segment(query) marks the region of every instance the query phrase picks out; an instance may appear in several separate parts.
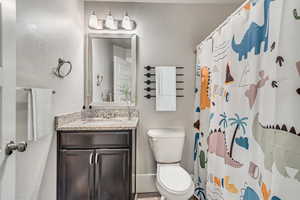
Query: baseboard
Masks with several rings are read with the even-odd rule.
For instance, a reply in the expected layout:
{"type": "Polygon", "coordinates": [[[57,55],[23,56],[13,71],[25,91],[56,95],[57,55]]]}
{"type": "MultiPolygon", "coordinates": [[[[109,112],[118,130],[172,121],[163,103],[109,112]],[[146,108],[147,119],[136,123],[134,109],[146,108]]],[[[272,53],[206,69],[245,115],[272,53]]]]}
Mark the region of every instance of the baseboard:
{"type": "MultiPolygon", "coordinates": [[[[156,187],[155,182],[156,174],[137,174],[137,183],[136,187],[137,193],[157,193],[158,191],[156,187]]],[[[194,178],[193,175],[194,174],[190,174],[192,179],[194,178]]]]}
{"type": "Polygon", "coordinates": [[[157,192],[150,192],[148,193],[141,193],[137,194],[137,199],[140,199],[154,197],[160,197],[160,194],[157,192]]]}
{"type": "Polygon", "coordinates": [[[158,192],[156,188],[155,182],[155,178],[156,174],[137,174],[137,193],[147,193],[158,192]]]}

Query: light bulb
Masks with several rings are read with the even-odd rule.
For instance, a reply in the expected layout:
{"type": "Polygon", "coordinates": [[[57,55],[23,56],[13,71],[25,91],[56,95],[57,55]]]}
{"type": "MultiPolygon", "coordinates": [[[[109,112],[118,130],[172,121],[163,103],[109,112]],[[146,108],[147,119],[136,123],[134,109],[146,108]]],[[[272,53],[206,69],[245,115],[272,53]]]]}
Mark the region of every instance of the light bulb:
{"type": "Polygon", "coordinates": [[[115,23],[115,21],[110,11],[108,16],[107,14],[107,16],[105,20],[105,26],[110,29],[117,29],[117,27],[115,23]]]}
{"type": "Polygon", "coordinates": [[[127,12],[123,18],[122,23],[122,28],[126,29],[127,30],[131,30],[132,28],[132,22],[129,16],[128,17],[128,13],[127,12]]]}
{"type": "Polygon", "coordinates": [[[89,26],[92,28],[98,28],[98,19],[96,15],[96,13],[94,10],[91,15],[89,17],[89,26]]]}

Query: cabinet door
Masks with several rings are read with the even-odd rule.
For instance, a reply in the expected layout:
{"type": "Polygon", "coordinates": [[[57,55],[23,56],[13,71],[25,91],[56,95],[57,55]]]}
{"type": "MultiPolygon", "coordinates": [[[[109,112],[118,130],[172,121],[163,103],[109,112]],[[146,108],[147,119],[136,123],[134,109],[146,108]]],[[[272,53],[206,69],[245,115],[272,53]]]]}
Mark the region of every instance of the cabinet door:
{"type": "Polygon", "coordinates": [[[130,172],[129,171],[130,167],[129,154],[129,149],[105,149],[101,150],[96,150],[96,157],[95,188],[96,200],[129,200],[130,196],[130,180],[129,176],[130,172]]]}
{"type": "Polygon", "coordinates": [[[94,196],[94,162],[95,150],[60,150],[60,156],[58,180],[59,180],[58,185],[58,200],[93,200],[94,196]]]}

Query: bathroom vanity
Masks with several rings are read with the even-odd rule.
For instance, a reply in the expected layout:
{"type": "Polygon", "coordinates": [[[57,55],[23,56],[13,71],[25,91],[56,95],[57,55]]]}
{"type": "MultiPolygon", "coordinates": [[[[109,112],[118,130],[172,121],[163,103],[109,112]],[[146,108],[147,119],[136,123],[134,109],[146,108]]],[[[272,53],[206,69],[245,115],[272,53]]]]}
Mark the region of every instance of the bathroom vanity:
{"type": "Polygon", "coordinates": [[[94,116],[82,121],[80,113],[75,113],[56,117],[56,125],[58,144],[57,151],[58,159],[57,170],[57,200],[129,200],[134,199],[136,191],[136,130],[138,122],[138,114],[135,109],[136,101],[136,35],[128,34],[92,34],[87,34],[86,46],[85,87],[84,104],[99,108],[86,111],[94,116]]]}
{"type": "Polygon", "coordinates": [[[57,122],[58,146],[57,154],[58,156],[58,162],[57,167],[58,171],[57,184],[57,200],[77,200],[81,199],[90,200],[133,200],[136,192],[136,130],[138,119],[134,118],[128,121],[128,118],[102,119],[97,118],[84,121],[79,119],[66,123],[57,122]]]}

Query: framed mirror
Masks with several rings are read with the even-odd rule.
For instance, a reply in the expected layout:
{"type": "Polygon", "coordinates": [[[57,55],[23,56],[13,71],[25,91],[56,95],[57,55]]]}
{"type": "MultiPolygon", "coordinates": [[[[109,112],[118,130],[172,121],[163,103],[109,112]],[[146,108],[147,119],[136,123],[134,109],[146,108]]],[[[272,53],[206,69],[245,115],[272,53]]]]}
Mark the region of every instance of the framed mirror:
{"type": "Polygon", "coordinates": [[[87,34],[86,51],[85,85],[85,105],[112,107],[119,106],[136,106],[136,35],[132,34],[87,34]]]}

